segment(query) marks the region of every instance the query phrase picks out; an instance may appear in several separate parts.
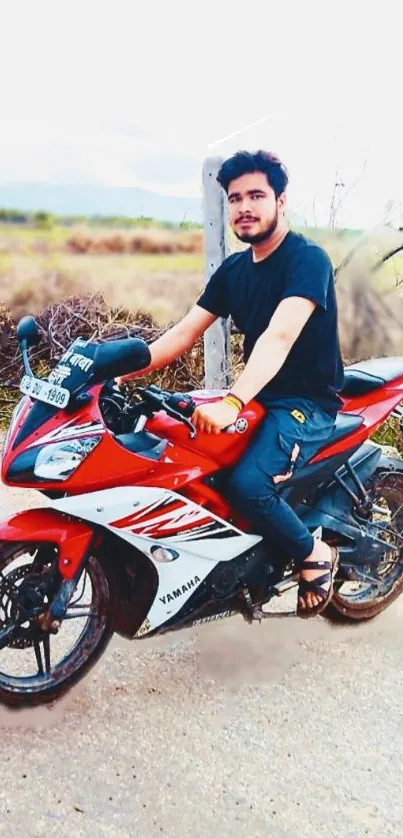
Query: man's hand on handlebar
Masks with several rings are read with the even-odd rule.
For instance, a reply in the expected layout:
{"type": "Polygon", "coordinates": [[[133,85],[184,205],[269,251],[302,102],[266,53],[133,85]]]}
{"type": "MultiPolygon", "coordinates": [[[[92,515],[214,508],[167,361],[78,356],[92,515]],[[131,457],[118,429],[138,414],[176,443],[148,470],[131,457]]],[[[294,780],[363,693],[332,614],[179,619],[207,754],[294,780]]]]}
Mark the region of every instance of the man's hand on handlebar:
{"type": "Polygon", "coordinates": [[[197,429],[205,432],[218,434],[222,430],[232,425],[236,422],[239,412],[239,410],[233,405],[222,400],[217,402],[204,404],[197,407],[192,417],[192,422],[197,429]]]}
{"type": "MultiPolygon", "coordinates": [[[[137,388],[147,408],[151,411],[150,415],[161,409],[166,409],[168,413],[188,425],[193,431],[193,435],[197,430],[210,434],[219,434],[222,430],[227,429],[234,425],[238,417],[240,410],[236,405],[237,398],[235,396],[235,403],[231,403],[231,397],[228,402],[225,398],[212,403],[202,404],[196,407],[189,394],[173,393],[161,390],[158,386],[151,385],[147,388],[137,388]]],[[[125,376],[119,376],[114,379],[116,385],[120,387],[132,378],[125,376]]],[[[138,376],[133,375],[133,379],[138,376]]]]}

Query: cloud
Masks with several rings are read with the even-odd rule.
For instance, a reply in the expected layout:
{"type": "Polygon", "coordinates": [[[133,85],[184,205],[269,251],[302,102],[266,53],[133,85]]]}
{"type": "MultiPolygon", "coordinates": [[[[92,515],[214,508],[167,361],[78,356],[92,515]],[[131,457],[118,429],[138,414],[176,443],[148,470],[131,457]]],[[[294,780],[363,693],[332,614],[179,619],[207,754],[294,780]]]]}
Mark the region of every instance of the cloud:
{"type": "Polygon", "coordinates": [[[148,188],[151,184],[167,194],[195,194],[197,181],[201,182],[202,158],[196,154],[180,153],[175,147],[170,149],[156,139],[149,139],[145,133],[126,126],[132,133],[119,133],[115,130],[124,126],[92,123],[71,127],[37,119],[32,121],[12,120],[5,125],[0,137],[0,183],[15,182],[87,183],[114,186],[129,186],[138,185],[148,188]],[[190,193],[188,184],[192,184],[190,193]]]}

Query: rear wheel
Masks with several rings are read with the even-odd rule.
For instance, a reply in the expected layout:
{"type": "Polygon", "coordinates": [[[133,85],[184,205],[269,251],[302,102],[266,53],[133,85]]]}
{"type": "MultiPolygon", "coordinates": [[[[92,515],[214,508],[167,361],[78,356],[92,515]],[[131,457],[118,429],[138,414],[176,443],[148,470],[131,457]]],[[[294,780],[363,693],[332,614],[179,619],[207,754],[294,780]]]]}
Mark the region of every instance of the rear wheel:
{"type": "Polygon", "coordinates": [[[57,634],[52,634],[41,629],[38,616],[45,611],[60,582],[57,567],[57,554],[53,549],[43,548],[34,549],[30,546],[16,549],[1,558],[0,566],[0,703],[15,708],[34,706],[59,698],[85,675],[103,653],[113,633],[111,601],[112,586],[107,567],[96,555],[90,557],[68,607],[65,617],[57,634]]]}
{"type": "Polygon", "coordinates": [[[385,550],[382,562],[376,569],[377,581],[349,582],[336,582],[334,596],[322,615],[333,622],[354,622],[367,620],[376,616],[388,607],[403,591],[403,474],[394,472],[382,472],[376,474],[368,488],[374,506],[371,523],[379,528],[379,536],[390,544],[390,548],[385,550]],[[397,552],[391,548],[397,548],[397,552]]]}

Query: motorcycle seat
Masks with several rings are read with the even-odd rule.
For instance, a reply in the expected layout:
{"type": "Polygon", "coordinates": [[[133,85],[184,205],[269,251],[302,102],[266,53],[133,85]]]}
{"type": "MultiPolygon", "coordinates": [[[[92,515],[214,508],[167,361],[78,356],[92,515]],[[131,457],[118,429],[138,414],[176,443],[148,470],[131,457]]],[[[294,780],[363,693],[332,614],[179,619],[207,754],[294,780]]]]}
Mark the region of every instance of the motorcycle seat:
{"type": "Polygon", "coordinates": [[[403,356],[383,358],[372,359],[345,367],[344,372],[344,384],[340,396],[349,398],[362,396],[371,392],[400,377],[403,377],[403,356]]]}
{"type": "Polygon", "coordinates": [[[338,413],[336,420],[334,429],[330,437],[326,441],[325,445],[321,446],[320,450],[324,449],[357,430],[362,425],[364,421],[363,417],[347,413],[338,413]]]}

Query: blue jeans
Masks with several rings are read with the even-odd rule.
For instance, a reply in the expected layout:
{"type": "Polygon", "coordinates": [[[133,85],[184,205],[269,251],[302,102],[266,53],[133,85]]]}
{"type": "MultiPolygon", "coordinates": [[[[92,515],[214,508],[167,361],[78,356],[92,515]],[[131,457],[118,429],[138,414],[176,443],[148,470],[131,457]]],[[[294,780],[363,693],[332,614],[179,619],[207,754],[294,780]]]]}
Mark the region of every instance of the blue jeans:
{"type": "Polygon", "coordinates": [[[267,412],[251,444],[231,474],[228,485],[229,499],[248,519],[256,532],[280,547],[282,552],[297,561],[298,566],[312,551],[314,542],[311,533],[289,505],[278,493],[279,488],[326,443],[334,428],[335,420],[314,402],[298,398],[287,398],[274,400],[265,404],[267,412]]]}

